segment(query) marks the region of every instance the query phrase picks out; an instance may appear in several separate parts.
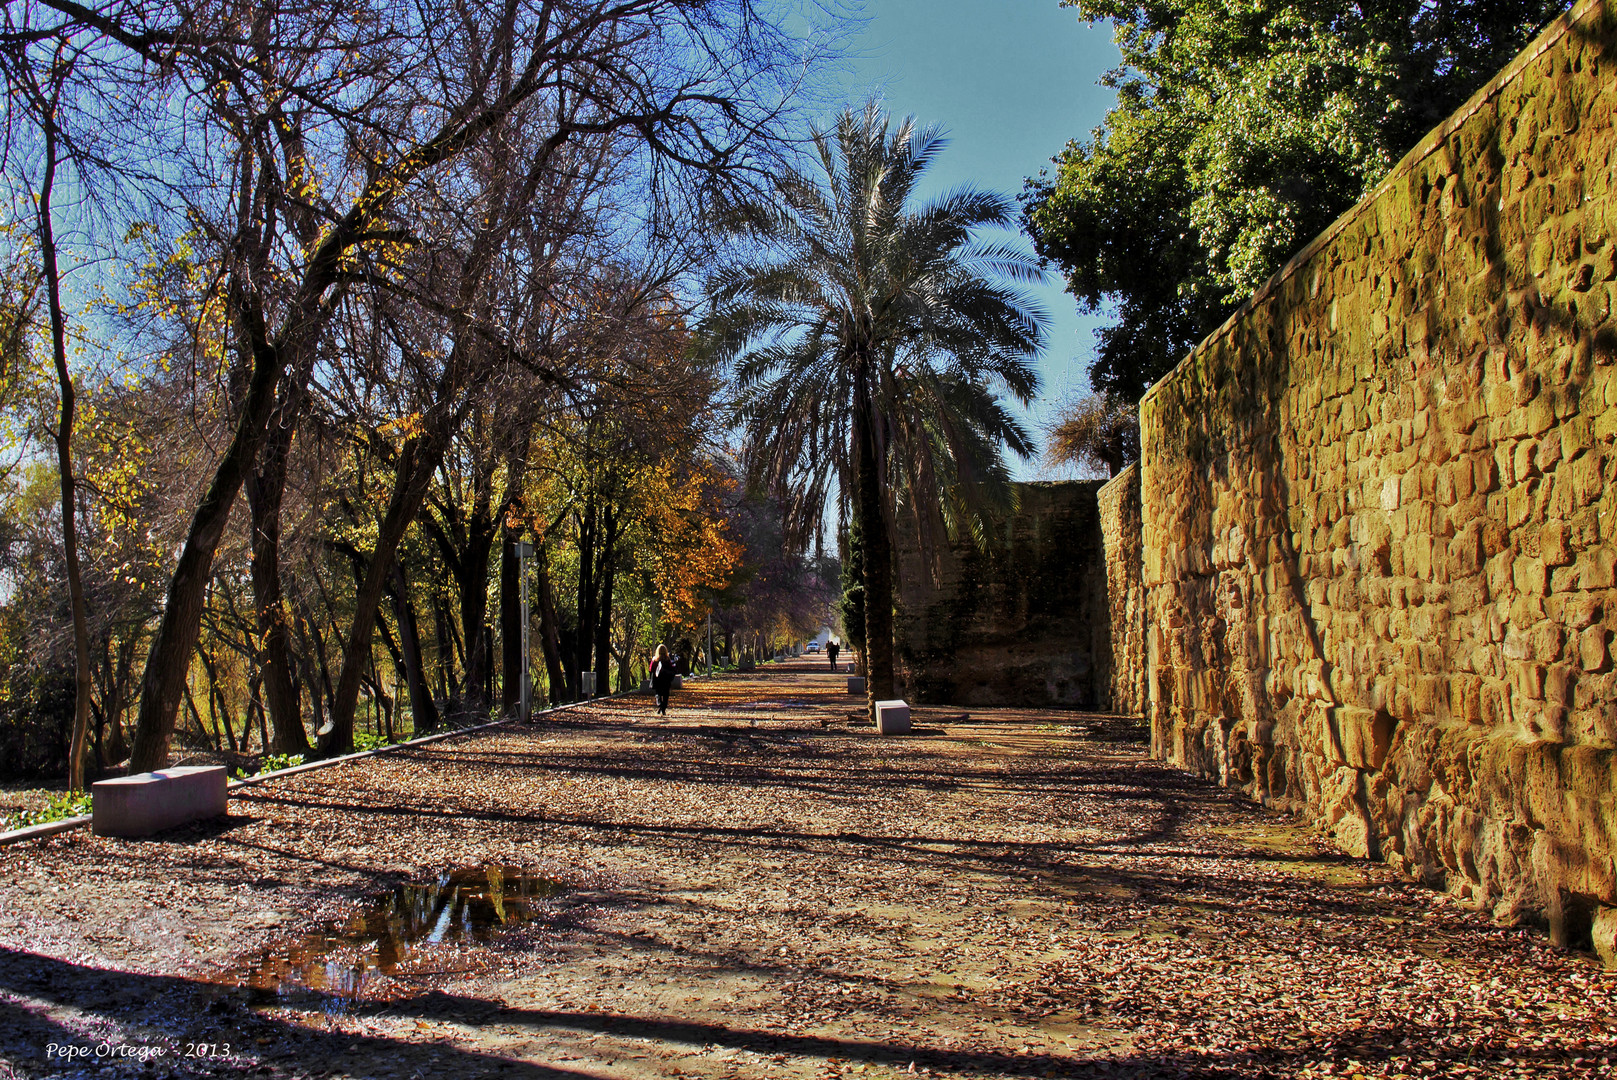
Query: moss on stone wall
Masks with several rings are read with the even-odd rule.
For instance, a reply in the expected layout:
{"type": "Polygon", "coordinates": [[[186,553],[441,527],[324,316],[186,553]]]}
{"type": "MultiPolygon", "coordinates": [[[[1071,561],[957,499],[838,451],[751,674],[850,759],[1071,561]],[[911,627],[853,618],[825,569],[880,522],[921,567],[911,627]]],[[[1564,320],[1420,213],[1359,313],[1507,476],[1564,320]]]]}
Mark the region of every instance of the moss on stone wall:
{"type": "Polygon", "coordinates": [[[1617,610],[1617,292],[1617,27],[1604,2],[1583,4],[1547,32],[1152,391],[1142,405],[1142,571],[1148,617],[1144,665],[1154,753],[1320,819],[1349,851],[1386,860],[1507,917],[1542,914],[1562,940],[1578,940],[1617,903],[1617,680],[1611,657],[1617,610]]]}

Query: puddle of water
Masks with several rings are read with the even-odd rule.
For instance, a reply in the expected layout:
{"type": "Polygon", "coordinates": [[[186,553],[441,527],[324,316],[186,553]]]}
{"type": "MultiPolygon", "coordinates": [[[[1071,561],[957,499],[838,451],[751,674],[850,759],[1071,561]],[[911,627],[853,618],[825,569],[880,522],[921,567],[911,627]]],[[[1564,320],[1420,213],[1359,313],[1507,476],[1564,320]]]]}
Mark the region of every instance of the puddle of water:
{"type": "Polygon", "coordinates": [[[254,953],[222,976],[218,982],[283,999],[317,997],[327,1011],[343,1011],[362,999],[382,977],[408,980],[459,973],[451,955],[447,967],[441,962],[453,946],[485,943],[506,929],[538,920],[549,910],[544,902],[566,890],[566,885],[506,865],[451,870],[432,882],[403,884],[371,906],[338,924],[313,932],[293,944],[254,953]]]}

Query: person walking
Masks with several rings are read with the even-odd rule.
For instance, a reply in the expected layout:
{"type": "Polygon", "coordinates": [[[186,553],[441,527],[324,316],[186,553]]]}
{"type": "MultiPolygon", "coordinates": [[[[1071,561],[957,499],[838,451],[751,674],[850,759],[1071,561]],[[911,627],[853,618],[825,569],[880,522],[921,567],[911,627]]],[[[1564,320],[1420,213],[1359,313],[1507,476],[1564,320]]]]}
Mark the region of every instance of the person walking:
{"type": "Polygon", "coordinates": [[[657,715],[666,715],[670,694],[675,680],[676,668],[666,644],[658,644],[650,665],[649,672],[656,703],[657,715]]]}
{"type": "Polygon", "coordinates": [[[829,659],[831,671],[836,672],[837,658],[840,650],[839,646],[835,640],[827,640],[826,652],[829,659]]]}

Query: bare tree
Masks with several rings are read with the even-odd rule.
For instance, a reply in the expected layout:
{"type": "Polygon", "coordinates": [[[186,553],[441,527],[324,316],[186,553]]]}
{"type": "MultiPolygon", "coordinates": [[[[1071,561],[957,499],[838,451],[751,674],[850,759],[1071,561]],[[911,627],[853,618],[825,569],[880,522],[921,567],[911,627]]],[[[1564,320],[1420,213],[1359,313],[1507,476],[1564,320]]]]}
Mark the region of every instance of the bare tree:
{"type": "Polygon", "coordinates": [[[30,170],[20,150],[32,134],[38,134],[38,177],[25,176],[23,185],[31,190],[42,285],[48,318],[48,336],[58,391],[58,416],[50,435],[54,444],[60,490],[60,523],[74,647],[75,700],[68,754],[68,785],[72,791],[84,790],[86,775],[86,751],[94,689],[91,671],[89,622],[78,538],[78,494],[72,447],[77,417],[77,390],[68,358],[68,330],[63,305],[63,277],[55,216],[59,174],[77,164],[79,183],[92,181],[95,161],[87,146],[77,142],[62,126],[75,68],[82,51],[70,40],[34,25],[32,5],[23,4],[6,12],[0,36],[0,67],[13,108],[6,112],[6,165],[27,174],[30,170]],[[19,124],[34,129],[30,132],[19,130],[19,124]]]}
{"type": "Polygon", "coordinates": [[[1048,430],[1047,462],[1052,465],[1074,465],[1091,469],[1106,468],[1108,476],[1115,476],[1140,456],[1138,407],[1121,395],[1103,393],[1084,396],[1070,405],[1065,412],[1048,430]]]}
{"type": "MultiPolygon", "coordinates": [[[[342,297],[352,290],[380,288],[400,249],[424,245],[395,211],[467,152],[512,132],[512,116],[528,101],[543,101],[549,126],[531,150],[540,159],[577,138],[622,133],[644,147],[648,183],[680,197],[658,204],[666,228],[676,208],[699,208],[710,186],[679,184],[693,175],[715,177],[746,165],[777,117],[781,91],[780,39],[748,0],[622,0],[616,3],[572,4],[528,0],[504,5],[228,6],[168,20],[123,9],[109,15],[60,4],[74,19],[196,86],[178,143],[225,147],[221,162],[199,149],[185,211],[214,253],[236,359],[230,374],[234,430],[192,518],[147,662],[132,764],[140,769],[163,763],[197,636],[207,574],[233,504],[270,435],[296,423],[323,336],[342,297]]],[[[351,707],[361,671],[345,662],[335,704],[338,718],[351,707]]],[[[345,645],[345,656],[359,664],[368,650],[369,618],[360,617],[345,645]]],[[[273,516],[274,461],[260,471],[261,526],[273,516]]],[[[413,518],[414,486],[408,479],[398,491],[394,528],[413,518]]],[[[438,451],[435,442],[405,447],[411,477],[438,451]]],[[[453,373],[441,388],[452,400],[465,386],[453,373]]],[[[453,295],[450,302],[469,311],[469,295],[453,295]]]]}

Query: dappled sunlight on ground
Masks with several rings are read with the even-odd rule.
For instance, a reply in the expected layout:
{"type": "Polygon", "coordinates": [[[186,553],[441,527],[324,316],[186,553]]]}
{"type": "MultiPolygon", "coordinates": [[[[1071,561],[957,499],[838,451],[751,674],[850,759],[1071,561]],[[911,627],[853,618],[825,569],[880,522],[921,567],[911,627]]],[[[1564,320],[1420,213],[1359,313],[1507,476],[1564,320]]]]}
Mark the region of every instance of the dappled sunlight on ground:
{"type": "Polygon", "coordinates": [[[664,719],[645,697],[626,697],[237,792],[228,819],[142,843],[75,834],[0,851],[0,1056],[20,1076],[75,1075],[44,1057],[46,1045],[230,1046],[229,1054],[163,1058],[156,1072],[118,1063],[130,1075],[645,1077],[1005,1076],[1609,1076],[1617,986],[1585,956],[1553,950],[1537,931],[1499,927],[1374,865],[1341,856],[1284,818],[1145,758],[1137,724],[1124,718],[1024,709],[916,709],[916,735],[882,739],[822,658],[687,682],[664,719]],[[318,953],[295,994],[239,989],[243,958],[285,966],[347,925],[352,953],[318,953]],[[428,895],[409,932],[427,940],[389,970],[326,970],[397,949],[377,898],[428,895]],[[506,927],[489,915],[488,865],[556,883],[506,927]],[[445,930],[472,905],[399,888],[468,869],[487,934],[445,930]]]}

